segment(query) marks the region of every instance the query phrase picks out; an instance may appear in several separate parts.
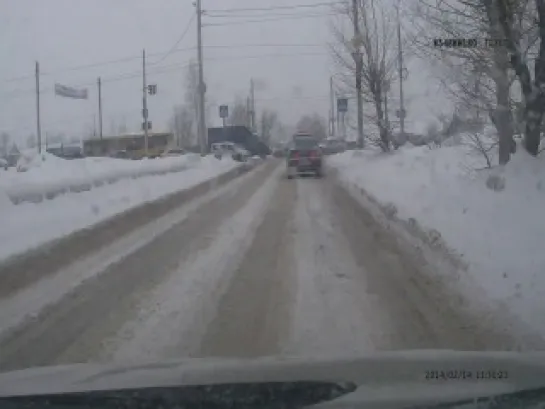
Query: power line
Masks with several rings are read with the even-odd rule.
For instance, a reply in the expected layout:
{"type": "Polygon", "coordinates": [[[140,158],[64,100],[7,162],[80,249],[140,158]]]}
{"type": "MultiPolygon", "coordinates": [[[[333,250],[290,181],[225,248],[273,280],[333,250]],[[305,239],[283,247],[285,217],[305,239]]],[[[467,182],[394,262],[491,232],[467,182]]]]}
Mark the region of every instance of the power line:
{"type": "MultiPolygon", "coordinates": [[[[234,61],[245,60],[269,58],[285,58],[294,57],[298,58],[303,57],[321,56],[330,55],[326,52],[309,52],[307,53],[273,53],[252,55],[234,56],[210,57],[204,59],[207,61],[212,61],[219,60],[223,61],[230,60],[234,61]]],[[[122,81],[135,78],[138,78],[142,75],[141,71],[130,71],[132,72],[121,73],[115,76],[105,77],[101,77],[102,84],[107,83],[122,81]]],[[[158,67],[149,70],[148,74],[161,74],[179,70],[183,68],[186,68],[192,64],[192,62],[187,62],[189,63],[174,64],[158,67]]],[[[23,95],[29,93],[35,93],[35,89],[26,89],[22,90],[16,90],[9,100],[19,95],[23,95]]],[[[96,82],[92,82],[79,83],[72,86],[76,87],[94,86],[96,82]]],[[[40,89],[40,93],[45,93],[53,90],[53,87],[49,87],[40,89]]]]}
{"type": "Polygon", "coordinates": [[[207,18],[223,18],[238,19],[243,18],[248,19],[246,18],[267,17],[265,18],[272,17],[303,17],[311,15],[327,15],[332,12],[338,13],[340,12],[330,11],[323,12],[317,11],[310,13],[306,12],[302,13],[303,12],[295,13],[271,13],[269,12],[260,14],[252,15],[241,15],[221,14],[207,15],[207,18]]]}
{"type": "Polygon", "coordinates": [[[171,48],[162,58],[157,61],[150,64],[150,65],[154,65],[159,63],[163,61],[170,55],[174,52],[176,51],[178,46],[185,37],[187,34],[195,17],[194,13],[186,25],[186,28],[185,28],[180,36],[175,43],[171,48]]]}
{"type": "Polygon", "coordinates": [[[275,18],[267,18],[252,20],[240,20],[223,23],[207,23],[202,26],[208,27],[223,26],[237,25],[251,23],[262,23],[279,21],[290,20],[296,20],[310,18],[316,18],[330,16],[339,15],[339,12],[328,12],[330,13],[312,14],[294,16],[275,18]]]}
{"type": "MultiPolygon", "coordinates": [[[[135,60],[140,60],[141,56],[129,56],[127,57],[87,64],[65,68],[54,72],[42,72],[40,76],[49,76],[60,73],[72,71],[76,71],[119,63],[127,62],[135,60]]],[[[266,47],[324,47],[324,44],[308,44],[286,43],[282,44],[268,43],[254,43],[252,44],[214,45],[206,45],[202,47],[206,49],[237,48],[266,47]]],[[[8,83],[34,79],[35,75],[26,75],[28,76],[15,77],[8,79],[2,81],[8,83]]],[[[177,48],[169,50],[166,54],[170,53],[192,51],[197,47],[192,46],[191,47],[177,48]]],[[[149,56],[164,56],[165,52],[150,53],[149,56]]]]}
{"type": "Polygon", "coordinates": [[[314,8],[342,4],[344,1],[334,1],[332,2],[326,2],[307,4],[303,4],[287,6],[274,6],[258,8],[240,8],[218,9],[209,9],[205,10],[205,15],[208,15],[210,13],[227,13],[248,12],[261,11],[284,10],[288,10],[306,8],[314,8]]]}

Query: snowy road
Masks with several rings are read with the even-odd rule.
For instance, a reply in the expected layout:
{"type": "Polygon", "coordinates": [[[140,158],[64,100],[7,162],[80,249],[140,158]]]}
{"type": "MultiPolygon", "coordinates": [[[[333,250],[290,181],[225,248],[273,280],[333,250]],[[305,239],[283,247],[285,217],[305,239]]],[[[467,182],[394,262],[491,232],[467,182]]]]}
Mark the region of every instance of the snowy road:
{"type": "Polygon", "coordinates": [[[476,318],[452,309],[447,290],[423,273],[413,258],[364,210],[329,176],[324,179],[285,180],[280,162],[271,160],[256,169],[192,200],[129,233],[125,232],[85,255],[77,248],[78,259],[74,261],[71,250],[52,255],[57,270],[12,288],[0,273],[0,370],[63,363],[212,356],[230,356],[354,354],[384,349],[439,348],[472,349],[505,349],[515,346],[513,340],[486,327],[476,318]]]}

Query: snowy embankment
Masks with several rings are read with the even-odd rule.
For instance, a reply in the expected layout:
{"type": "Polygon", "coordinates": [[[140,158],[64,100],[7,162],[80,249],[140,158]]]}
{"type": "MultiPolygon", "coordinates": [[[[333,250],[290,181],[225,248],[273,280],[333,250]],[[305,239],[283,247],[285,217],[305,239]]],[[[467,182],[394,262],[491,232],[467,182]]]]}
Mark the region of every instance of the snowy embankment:
{"type": "Polygon", "coordinates": [[[0,188],[15,205],[24,202],[40,202],[44,200],[53,199],[60,195],[67,193],[88,191],[106,184],[112,184],[124,179],[134,179],[146,176],[163,175],[169,173],[178,172],[200,165],[200,156],[192,154],[178,157],[170,157],[158,159],[136,161],[107,158],[89,158],[74,160],[65,160],[50,154],[43,154],[40,161],[40,156],[36,155],[29,159],[22,158],[18,166],[27,170],[23,172],[17,172],[13,167],[7,172],[0,174],[0,188]]]}
{"type": "Polygon", "coordinates": [[[77,160],[64,160],[47,154],[44,161],[34,161],[26,172],[0,172],[0,217],[2,221],[0,232],[0,260],[86,227],[93,225],[117,214],[146,202],[153,201],[171,193],[186,189],[233,169],[241,164],[229,159],[219,161],[212,157],[202,157],[190,154],[182,156],[139,161],[104,158],[89,158],[77,160]]]}
{"type": "Polygon", "coordinates": [[[481,303],[474,294],[485,293],[492,305],[515,316],[545,336],[545,225],[543,221],[545,197],[545,159],[531,157],[521,147],[504,169],[480,170],[483,166],[483,157],[469,151],[467,146],[459,145],[432,149],[425,147],[405,147],[388,154],[370,151],[344,153],[330,158],[329,165],[339,170],[339,176],[346,185],[363,189],[368,196],[380,203],[391,218],[402,221],[433,247],[439,247],[453,259],[460,260],[460,280],[449,277],[451,282],[458,280],[470,300],[481,303]],[[505,183],[503,190],[492,190],[487,187],[487,181],[490,175],[501,175],[505,183]],[[480,289],[473,293],[470,288],[480,289]]]}

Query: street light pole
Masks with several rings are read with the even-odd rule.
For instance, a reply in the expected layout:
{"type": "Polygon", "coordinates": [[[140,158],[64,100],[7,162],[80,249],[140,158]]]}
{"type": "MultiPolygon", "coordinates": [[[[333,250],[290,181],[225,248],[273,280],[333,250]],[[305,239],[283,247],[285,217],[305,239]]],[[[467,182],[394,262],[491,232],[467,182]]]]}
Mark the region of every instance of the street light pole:
{"type": "Polygon", "coordinates": [[[198,127],[199,139],[201,147],[201,153],[202,155],[206,154],[208,148],[207,143],[205,113],[205,97],[206,87],[204,82],[203,65],[202,35],[202,11],[201,0],[196,0],[197,24],[197,42],[198,62],[199,100],[198,109],[199,113],[198,120],[198,127]]]}
{"type": "Polygon", "coordinates": [[[40,155],[42,151],[41,125],[40,99],[40,68],[39,63],[40,62],[36,61],[35,66],[35,71],[36,93],[36,119],[37,135],[38,151],[40,155]]]}
{"type": "Polygon", "coordinates": [[[148,89],[147,85],[146,70],[146,54],[144,49],[142,54],[143,58],[142,62],[143,66],[143,107],[142,111],[143,115],[144,142],[144,146],[145,156],[148,157],[148,116],[147,97],[148,89]]]}

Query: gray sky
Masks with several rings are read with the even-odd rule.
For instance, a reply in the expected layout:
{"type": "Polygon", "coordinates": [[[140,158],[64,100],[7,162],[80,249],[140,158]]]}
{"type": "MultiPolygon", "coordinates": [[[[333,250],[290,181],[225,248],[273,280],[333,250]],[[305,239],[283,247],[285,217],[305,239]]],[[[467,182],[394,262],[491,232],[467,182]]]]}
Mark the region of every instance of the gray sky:
{"type": "MultiPolygon", "coordinates": [[[[158,84],[158,95],[149,98],[150,117],[156,130],[167,128],[173,105],[182,101],[184,88],[184,65],[196,57],[196,26],[195,18],[177,50],[165,58],[166,52],[174,46],[195,13],[191,0],[0,0],[0,80],[3,84],[0,100],[1,131],[7,131],[16,139],[22,140],[35,131],[34,64],[37,59],[41,64],[42,113],[43,131],[79,134],[92,128],[97,109],[96,77],[101,76],[103,81],[104,130],[108,135],[112,122],[125,122],[131,131],[139,128],[141,121],[141,52],[144,47],[148,54],[148,82],[158,84]],[[89,88],[89,101],[55,98],[52,88],[55,82],[89,88]]],[[[210,12],[204,17],[205,73],[208,89],[207,100],[220,104],[233,102],[236,95],[247,96],[251,76],[257,81],[256,98],[258,110],[266,107],[277,110],[284,122],[294,122],[303,114],[317,111],[326,116],[328,111],[329,76],[335,69],[328,51],[328,43],[331,39],[329,7],[263,12],[211,12],[235,8],[262,8],[296,4],[323,3],[319,0],[203,0],[203,8],[210,12]]],[[[417,112],[429,113],[430,109],[422,101],[422,95],[426,95],[426,75],[418,68],[417,75],[408,86],[408,93],[417,96],[417,112]]],[[[218,124],[217,108],[210,113],[218,124]]]]}

